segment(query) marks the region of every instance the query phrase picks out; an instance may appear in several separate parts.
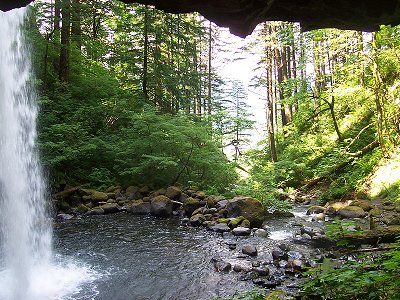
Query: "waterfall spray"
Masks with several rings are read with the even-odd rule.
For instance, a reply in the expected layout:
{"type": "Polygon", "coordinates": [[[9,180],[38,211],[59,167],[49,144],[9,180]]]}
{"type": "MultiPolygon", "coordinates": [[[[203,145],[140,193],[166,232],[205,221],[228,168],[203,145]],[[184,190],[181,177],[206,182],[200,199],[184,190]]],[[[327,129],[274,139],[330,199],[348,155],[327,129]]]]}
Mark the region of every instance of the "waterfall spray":
{"type": "Polygon", "coordinates": [[[36,96],[29,83],[31,76],[30,56],[25,45],[21,27],[25,17],[26,9],[19,9],[6,13],[0,12],[0,166],[0,205],[2,256],[2,266],[9,275],[10,281],[8,298],[13,300],[28,299],[28,294],[32,269],[37,265],[48,264],[51,256],[51,227],[46,216],[46,209],[45,186],[38,161],[35,146],[36,136],[36,119],[37,113],[36,96]]]}

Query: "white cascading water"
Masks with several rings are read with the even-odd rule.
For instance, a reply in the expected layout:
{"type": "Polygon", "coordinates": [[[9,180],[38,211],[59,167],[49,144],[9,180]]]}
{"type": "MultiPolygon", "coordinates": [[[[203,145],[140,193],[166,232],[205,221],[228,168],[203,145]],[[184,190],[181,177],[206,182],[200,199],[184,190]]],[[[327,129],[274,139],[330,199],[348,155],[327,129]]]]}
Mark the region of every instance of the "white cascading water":
{"type": "Polygon", "coordinates": [[[0,191],[2,240],[5,269],[10,273],[10,277],[13,281],[10,285],[10,294],[12,299],[27,299],[27,292],[32,269],[38,264],[48,264],[51,255],[51,230],[46,215],[45,188],[35,151],[37,107],[34,94],[28,83],[31,74],[31,70],[29,54],[24,44],[20,26],[24,19],[25,9],[20,9],[7,13],[1,13],[0,22],[0,38],[1,42],[0,55],[0,191]]]}
{"type": "Polygon", "coordinates": [[[29,83],[32,74],[29,51],[25,45],[21,27],[26,14],[26,9],[18,9],[6,13],[0,12],[0,209],[1,233],[0,300],[32,300],[65,299],[69,294],[79,292],[79,286],[83,283],[94,280],[95,274],[89,269],[67,261],[62,262],[52,257],[51,248],[51,220],[47,214],[45,186],[37,156],[35,144],[37,135],[36,126],[37,107],[34,90],[29,83]]]}

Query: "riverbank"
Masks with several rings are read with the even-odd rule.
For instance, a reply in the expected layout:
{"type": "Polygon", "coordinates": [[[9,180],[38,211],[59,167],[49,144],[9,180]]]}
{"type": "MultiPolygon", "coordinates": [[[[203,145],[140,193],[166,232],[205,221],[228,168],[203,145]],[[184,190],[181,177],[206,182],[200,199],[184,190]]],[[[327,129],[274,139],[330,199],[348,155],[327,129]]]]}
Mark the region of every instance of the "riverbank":
{"type": "MultiPolygon", "coordinates": [[[[284,289],[288,295],[296,295],[300,290],[300,283],[305,271],[326,259],[337,260],[338,265],[343,264],[343,253],[326,248],[336,246],[336,241],[329,239],[326,235],[325,222],[331,223],[337,216],[343,218],[346,223],[351,217],[353,227],[346,228],[347,239],[354,242],[359,235],[359,227],[366,229],[371,225],[371,221],[383,217],[383,209],[363,201],[353,201],[330,203],[324,207],[316,205],[316,199],[308,195],[287,195],[295,205],[290,212],[275,211],[264,207],[255,199],[248,197],[238,197],[226,200],[223,196],[207,195],[200,190],[174,187],[152,191],[147,187],[132,187],[124,189],[115,186],[102,192],[82,187],[70,188],[54,195],[58,210],[57,219],[63,223],[86,219],[102,220],[103,217],[113,218],[112,214],[120,213],[127,218],[154,218],[155,221],[173,219],[177,227],[187,229],[192,233],[207,232],[208,238],[219,240],[219,250],[207,259],[208,263],[204,272],[228,276],[237,282],[246,282],[246,288],[251,290],[251,286],[265,288],[270,291],[276,289],[284,289]],[[364,212],[361,216],[361,208],[364,212]]],[[[380,221],[374,221],[375,229],[380,227],[380,221]]],[[[122,240],[129,242],[129,238],[122,240]]]]}

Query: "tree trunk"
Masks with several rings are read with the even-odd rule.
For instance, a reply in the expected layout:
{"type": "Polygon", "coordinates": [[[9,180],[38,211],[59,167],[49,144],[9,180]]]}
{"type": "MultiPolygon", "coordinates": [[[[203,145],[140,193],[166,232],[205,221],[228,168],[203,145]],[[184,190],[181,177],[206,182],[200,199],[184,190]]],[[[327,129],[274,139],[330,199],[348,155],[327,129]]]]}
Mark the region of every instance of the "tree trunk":
{"type": "Polygon", "coordinates": [[[72,18],[71,29],[72,37],[78,49],[81,50],[82,46],[82,39],[81,18],[81,0],[72,0],[72,18]]]}
{"type": "Polygon", "coordinates": [[[148,102],[149,98],[148,93],[148,50],[149,46],[148,29],[149,20],[147,19],[149,18],[148,11],[148,6],[146,5],[144,9],[144,26],[143,35],[144,39],[143,44],[143,70],[142,85],[142,89],[145,101],[148,102]]]}
{"type": "Polygon", "coordinates": [[[61,82],[69,82],[69,64],[70,56],[69,58],[70,51],[69,46],[70,48],[70,37],[71,31],[70,33],[71,21],[71,4],[70,0],[63,0],[61,9],[62,15],[61,41],[60,56],[59,74],[59,78],[61,82]]]}

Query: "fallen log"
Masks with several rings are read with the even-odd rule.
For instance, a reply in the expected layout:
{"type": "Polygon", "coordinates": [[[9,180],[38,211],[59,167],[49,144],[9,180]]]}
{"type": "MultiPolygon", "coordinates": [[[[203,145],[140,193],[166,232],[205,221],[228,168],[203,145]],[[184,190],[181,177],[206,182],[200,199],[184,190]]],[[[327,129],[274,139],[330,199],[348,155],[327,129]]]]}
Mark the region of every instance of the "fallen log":
{"type": "Polygon", "coordinates": [[[86,187],[90,185],[88,184],[84,184],[79,186],[78,186],[67,189],[52,195],[52,198],[56,200],[64,200],[71,196],[73,193],[84,187],[86,187]]]}

